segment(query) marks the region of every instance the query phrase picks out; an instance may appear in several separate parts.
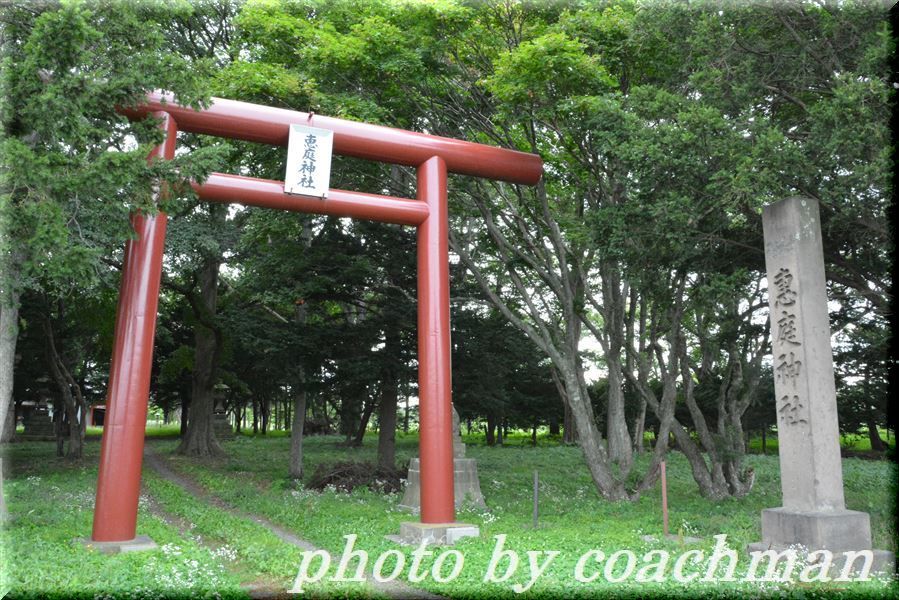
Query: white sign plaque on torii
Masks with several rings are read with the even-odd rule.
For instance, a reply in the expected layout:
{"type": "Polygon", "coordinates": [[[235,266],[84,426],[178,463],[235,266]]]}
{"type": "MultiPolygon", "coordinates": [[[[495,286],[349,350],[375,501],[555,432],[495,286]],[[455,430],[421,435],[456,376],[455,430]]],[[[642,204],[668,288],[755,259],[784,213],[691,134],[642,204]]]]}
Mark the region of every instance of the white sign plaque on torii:
{"type": "Polygon", "coordinates": [[[333,131],[296,124],[292,124],[290,128],[287,161],[287,167],[284,184],[285,193],[326,198],[328,194],[333,142],[333,131]]]}

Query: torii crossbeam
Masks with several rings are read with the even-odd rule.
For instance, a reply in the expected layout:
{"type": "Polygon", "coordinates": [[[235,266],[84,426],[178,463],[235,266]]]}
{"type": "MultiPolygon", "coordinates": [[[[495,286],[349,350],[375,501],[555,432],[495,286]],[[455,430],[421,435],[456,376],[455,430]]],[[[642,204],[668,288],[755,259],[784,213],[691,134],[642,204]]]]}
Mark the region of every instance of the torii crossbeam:
{"type": "MultiPolygon", "coordinates": [[[[165,141],[151,153],[151,160],[174,158],[177,130],[276,145],[287,146],[290,124],[302,124],[333,131],[333,152],[343,155],[417,168],[417,200],[331,189],[326,199],[285,194],[283,182],[214,173],[204,183],[192,185],[202,200],[358,218],[417,227],[419,396],[420,408],[421,523],[449,524],[455,521],[453,477],[448,256],[447,173],[456,173],[530,185],[538,183],[542,173],[542,160],[536,155],[452,139],[224,99],[216,99],[203,111],[177,105],[171,97],[153,92],[142,106],[121,111],[132,119],[159,117],[166,134],[165,141]]],[[[161,212],[153,216],[134,214],[131,221],[137,236],[126,243],[100,460],[92,538],[94,542],[127,542],[136,539],[136,524],[156,318],[167,216],[161,212]]]]}

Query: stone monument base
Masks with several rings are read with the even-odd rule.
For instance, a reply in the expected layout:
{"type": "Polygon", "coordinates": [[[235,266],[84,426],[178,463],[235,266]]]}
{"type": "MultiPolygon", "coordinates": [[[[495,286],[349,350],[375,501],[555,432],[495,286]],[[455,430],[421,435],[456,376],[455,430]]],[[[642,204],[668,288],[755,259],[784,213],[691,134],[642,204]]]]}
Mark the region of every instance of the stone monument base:
{"type": "Polygon", "coordinates": [[[234,439],[235,436],[233,428],[229,421],[229,417],[227,413],[215,413],[213,420],[213,427],[215,434],[217,440],[229,440],[234,439]]]}
{"type": "MultiPolygon", "coordinates": [[[[845,559],[844,552],[871,550],[874,560],[870,573],[883,572],[893,573],[895,569],[895,557],[892,552],[872,549],[869,514],[863,512],[847,510],[827,511],[801,511],[781,507],[762,510],[762,542],[748,545],[748,552],[771,550],[781,552],[792,546],[800,545],[810,552],[818,550],[828,550],[833,553],[833,567],[841,570],[845,559]]],[[[859,569],[864,561],[857,560],[854,566],[859,569]]]]}
{"type": "Polygon", "coordinates": [[[32,411],[23,418],[24,430],[21,434],[16,434],[16,438],[21,441],[52,441],[56,439],[54,424],[48,413],[41,411],[32,411]]]}
{"type": "Polygon", "coordinates": [[[389,538],[404,544],[417,546],[424,542],[428,545],[452,545],[458,540],[465,537],[479,537],[479,530],[478,526],[461,523],[444,523],[434,524],[415,522],[402,522],[400,526],[400,533],[398,537],[389,536],[389,538]]]}
{"type": "Polygon", "coordinates": [[[827,549],[833,552],[851,550],[871,549],[870,517],[864,512],[846,510],[832,511],[800,511],[781,507],[762,510],[762,544],[785,547],[799,543],[812,550],[827,549]]]}
{"type": "MultiPolygon", "coordinates": [[[[454,458],[454,492],[455,508],[459,509],[465,502],[471,503],[483,509],[487,508],[480,488],[477,470],[476,460],[471,458],[454,458]]],[[[413,458],[410,462],[404,496],[398,507],[418,513],[421,507],[420,498],[420,458],[413,458]]]]}

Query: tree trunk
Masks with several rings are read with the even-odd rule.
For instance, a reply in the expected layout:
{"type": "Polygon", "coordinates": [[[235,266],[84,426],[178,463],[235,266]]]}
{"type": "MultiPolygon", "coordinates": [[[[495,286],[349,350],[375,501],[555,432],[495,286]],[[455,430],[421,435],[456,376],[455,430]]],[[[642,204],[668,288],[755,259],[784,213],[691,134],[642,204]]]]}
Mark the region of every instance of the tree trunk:
{"type": "Polygon", "coordinates": [[[688,432],[678,422],[672,425],[672,431],[679,449],[687,459],[690,465],[694,480],[697,484],[703,497],[714,501],[719,501],[729,496],[728,491],[723,481],[718,480],[714,475],[714,467],[710,470],[705,458],[697,446],[690,437],[688,432]]]}
{"type": "Polygon", "coordinates": [[[556,415],[552,415],[549,420],[549,432],[551,436],[559,436],[561,432],[559,419],[556,415]]]}
{"type": "Polygon", "coordinates": [[[64,457],[65,439],[68,434],[66,429],[65,414],[61,401],[57,399],[53,403],[53,417],[54,433],[56,445],[56,456],[60,458],[64,457]]]}
{"type": "Polygon", "coordinates": [[[188,397],[182,394],[181,400],[180,423],[180,430],[179,437],[183,439],[187,431],[187,426],[189,418],[190,405],[190,401],[188,397]]]}
{"type": "Polygon", "coordinates": [[[254,396],[252,402],[252,427],[254,435],[258,434],[259,430],[259,402],[256,394],[254,392],[254,396]]]}
{"type": "MultiPolygon", "coordinates": [[[[297,388],[294,400],[291,434],[289,469],[288,477],[296,483],[303,478],[303,444],[307,405],[306,374],[305,365],[301,359],[297,365],[297,388]]],[[[297,335],[302,336],[307,320],[308,308],[304,300],[295,303],[295,313],[294,318],[297,328],[297,335]]],[[[311,219],[307,218],[304,222],[301,237],[301,244],[305,250],[311,246],[312,239],[311,219]]]]}
{"type": "Polygon", "coordinates": [[[0,431],[0,443],[7,443],[11,441],[15,431],[15,419],[13,415],[13,425],[11,429],[5,426],[8,420],[8,415],[15,412],[13,392],[15,357],[18,329],[19,295],[16,291],[8,289],[12,282],[0,281],[3,288],[0,292],[0,425],[4,425],[0,431]]]}
{"type": "Polygon", "coordinates": [[[217,306],[217,290],[219,261],[214,258],[207,258],[199,274],[200,293],[199,298],[190,299],[197,321],[194,327],[195,347],[191,394],[190,416],[188,420],[187,430],[176,452],[180,454],[195,456],[206,456],[223,455],[224,451],[215,436],[213,425],[213,417],[215,405],[213,390],[222,335],[218,325],[213,322],[217,306]]]}
{"type": "Polygon", "coordinates": [[[69,425],[69,442],[66,457],[72,459],[81,459],[83,455],[84,427],[83,421],[84,417],[84,410],[80,411],[80,419],[77,402],[70,392],[66,400],[66,409],[69,425]]]}
{"type": "Polygon", "coordinates": [[[364,387],[354,382],[350,382],[345,389],[340,401],[339,417],[340,419],[340,431],[344,434],[345,438],[344,443],[348,446],[354,445],[355,440],[358,435],[358,431],[360,420],[364,420],[362,413],[366,411],[365,400],[366,395],[364,387]],[[359,403],[363,404],[361,412],[359,409],[359,403]]]}
{"type": "Polygon", "coordinates": [[[15,435],[16,421],[16,415],[15,404],[14,402],[8,411],[6,416],[5,423],[1,426],[4,428],[0,432],[0,440],[4,440],[0,443],[7,443],[12,441],[15,435]]]}
{"type": "Polygon", "coordinates": [[[270,399],[267,393],[265,393],[260,400],[260,429],[262,435],[267,435],[269,422],[270,410],[270,399]]]}
{"type": "Polygon", "coordinates": [[[8,515],[9,517],[7,507],[5,501],[5,494],[3,490],[3,481],[5,476],[3,466],[3,459],[4,458],[0,457],[0,523],[7,523],[8,515]]]}
{"type": "Polygon", "coordinates": [[[285,408],[284,406],[285,416],[285,421],[284,419],[285,426],[285,430],[288,431],[292,430],[293,415],[293,411],[294,403],[289,403],[285,402],[285,408]]]}
{"type": "Polygon", "coordinates": [[[274,422],[273,431],[278,431],[280,428],[280,418],[279,411],[280,403],[277,399],[274,403],[274,422]]]}
{"type": "Polygon", "coordinates": [[[371,417],[377,405],[376,401],[374,399],[370,399],[368,403],[364,407],[355,435],[351,441],[350,445],[355,446],[361,446],[371,417]]]}
{"type": "Polygon", "coordinates": [[[575,426],[571,409],[566,402],[564,407],[563,424],[563,443],[568,444],[577,444],[577,430],[575,426]]]}
{"type": "Polygon", "coordinates": [[[396,417],[397,411],[398,388],[395,378],[384,382],[379,409],[378,466],[385,469],[396,469],[395,448],[396,417]]]}
{"type": "Polygon", "coordinates": [[[397,421],[398,383],[394,361],[394,353],[397,345],[395,337],[388,332],[385,342],[385,351],[388,363],[383,372],[381,394],[379,406],[378,466],[383,469],[395,469],[395,436],[397,421]]]}
{"type": "MultiPolygon", "coordinates": [[[[568,402],[570,406],[574,423],[577,429],[579,442],[592,478],[597,489],[605,499],[615,501],[627,499],[627,494],[621,482],[615,481],[610,472],[608,456],[602,444],[595,422],[594,414],[581,379],[576,371],[577,364],[556,365],[559,370],[560,378],[564,385],[568,402]]],[[[571,363],[577,362],[574,358],[571,363]]]]}
{"type": "Polygon", "coordinates": [[[603,348],[606,360],[608,389],[606,411],[606,435],[609,459],[618,464],[623,478],[629,473],[632,463],[633,444],[627,426],[623,385],[624,379],[621,356],[625,338],[631,336],[634,313],[626,310],[629,286],[622,278],[622,266],[614,261],[601,261],[599,270],[601,285],[602,304],[600,305],[603,324],[602,330],[598,329],[594,332],[603,348]]]}
{"type": "Polygon", "coordinates": [[[638,414],[635,422],[633,439],[634,451],[641,455],[644,451],[645,424],[646,414],[646,399],[641,397],[639,407],[638,414]]]}
{"type": "Polygon", "coordinates": [[[552,379],[557,390],[559,398],[563,406],[563,421],[562,425],[563,441],[564,444],[573,444],[577,442],[577,436],[570,407],[568,401],[565,385],[560,376],[558,369],[552,366],[551,371],[552,379]]]}
{"type": "Polygon", "coordinates": [[[619,358],[609,355],[607,359],[608,369],[608,394],[606,428],[610,460],[618,463],[622,472],[628,472],[632,463],[632,443],[626,422],[623,389],[623,382],[619,358]]]}
{"type": "MultiPolygon", "coordinates": [[[[44,326],[47,343],[46,349],[49,369],[51,377],[56,385],[63,403],[60,412],[64,411],[68,425],[68,447],[65,457],[77,460],[82,458],[83,454],[84,427],[83,422],[86,416],[86,409],[82,395],[69,370],[62,358],[49,315],[47,315],[44,326]]],[[[57,429],[57,454],[60,452],[59,444],[63,436],[62,421],[62,414],[60,414],[60,429],[57,429]]]]}
{"type": "Polygon", "coordinates": [[[868,417],[867,423],[869,438],[872,450],[878,452],[885,452],[887,448],[880,437],[876,422],[873,417],[868,417]]]}
{"type": "Polygon", "coordinates": [[[495,436],[496,422],[495,417],[489,414],[487,415],[486,436],[486,442],[488,446],[493,446],[496,442],[495,436]]]}
{"type": "Polygon", "coordinates": [[[538,420],[535,418],[532,425],[532,433],[531,438],[532,444],[535,448],[537,445],[537,438],[538,420]]]}
{"type": "Polygon", "coordinates": [[[403,428],[404,434],[408,434],[409,430],[409,398],[407,394],[404,401],[405,406],[404,411],[403,428]]]}
{"type": "Polygon", "coordinates": [[[289,467],[289,479],[296,481],[302,480],[303,475],[303,439],[305,420],[307,399],[305,385],[305,374],[301,368],[299,371],[299,381],[297,392],[294,397],[293,416],[291,430],[290,462],[289,467]]]}
{"type": "Polygon", "coordinates": [[[754,485],[755,475],[752,469],[741,469],[741,460],[745,450],[742,427],[740,419],[758,382],[758,378],[754,374],[745,391],[742,365],[735,351],[731,352],[727,374],[719,389],[717,437],[713,434],[694,397],[695,384],[683,336],[678,332],[669,339],[673,350],[670,356],[671,369],[663,369],[663,385],[668,389],[673,389],[677,383],[676,371],[680,371],[680,392],[689,411],[699,442],[694,441],[685,428],[672,416],[671,429],[678,447],[690,464],[694,480],[697,484],[703,497],[716,501],[729,497],[744,497],[754,485]],[[704,456],[702,450],[709,456],[704,456]]]}

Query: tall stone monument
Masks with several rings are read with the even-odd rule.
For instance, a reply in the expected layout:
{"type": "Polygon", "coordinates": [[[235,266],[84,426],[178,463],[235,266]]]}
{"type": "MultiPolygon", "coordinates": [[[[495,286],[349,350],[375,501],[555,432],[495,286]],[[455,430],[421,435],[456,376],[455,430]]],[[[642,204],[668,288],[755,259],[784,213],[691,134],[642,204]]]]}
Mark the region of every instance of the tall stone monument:
{"type": "Polygon", "coordinates": [[[16,437],[22,441],[51,441],[56,439],[55,427],[46,405],[37,405],[26,412],[23,418],[24,431],[16,437]]]}
{"type": "Polygon", "coordinates": [[[235,435],[234,430],[230,422],[229,416],[225,406],[225,400],[229,386],[220,383],[215,385],[213,391],[214,404],[213,423],[213,429],[217,440],[221,441],[234,439],[235,435]]]}
{"type": "MultiPolygon", "coordinates": [[[[837,565],[842,552],[872,549],[869,514],[845,509],[831,343],[818,203],[812,199],[793,197],[765,207],[763,214],[764,243],[768,284],[783,507],[762,510],[762,542],[750,545],[749,551],[772,549],[780,551],[799,543],[810,551],[830,550],[837,565]]],[[[875,570],[889,569],[894,561],[891,553],[873,550],[875,570]]]]}
{"type": "MultiPolygon", "coordinates": [[[[461,441],[460,420],[459,416],[454,407],[452,408],[453,426],[454,486],[454,498],[456,510],[466,502],[472,503],[482,508],[487,508],[479,484],[476,461],[472,458],[465,458],[465,444],[461,441]]],[[[420,499],[420,458],[413,458],[410,462],[404,496],[399,506],[408,510],[419,511],[421,506],[420,499]]]]}

